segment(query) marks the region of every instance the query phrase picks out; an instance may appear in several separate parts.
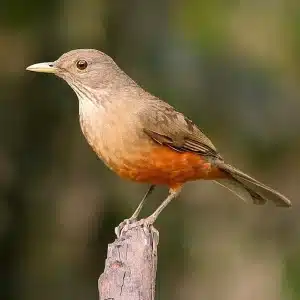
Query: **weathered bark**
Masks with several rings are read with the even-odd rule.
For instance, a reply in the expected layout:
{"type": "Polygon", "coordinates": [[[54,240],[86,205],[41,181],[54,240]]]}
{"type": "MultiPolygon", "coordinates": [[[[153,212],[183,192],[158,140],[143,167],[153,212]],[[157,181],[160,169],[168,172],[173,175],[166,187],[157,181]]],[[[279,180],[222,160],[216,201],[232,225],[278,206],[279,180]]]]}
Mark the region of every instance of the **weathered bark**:
{"type": "Polygon", "coordinates": [[[149,228],[141,226],[137,226],[128,230],[112,243],[108,245],[108,250],[104,273],[100,277],[98,282],[99,294],[100,300],[154,300],[155,294],[155,282],[157,266],[157,256],[158,234],[157,230],[153,228],[149,228]]]}

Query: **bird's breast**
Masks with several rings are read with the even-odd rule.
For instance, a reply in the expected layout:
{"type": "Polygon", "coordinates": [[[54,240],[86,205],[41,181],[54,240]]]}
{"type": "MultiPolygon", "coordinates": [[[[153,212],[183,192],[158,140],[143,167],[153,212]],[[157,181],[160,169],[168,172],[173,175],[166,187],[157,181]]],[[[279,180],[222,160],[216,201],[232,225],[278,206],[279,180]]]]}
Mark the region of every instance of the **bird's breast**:
{"type": "Polygon", "coordinates": [[[142,142],[141,133],[136,122],[134,113],[127,113],[123,109],[110,107],[108,108],[95,106],[93,103],[85,103],[80,105],[80,123],[82,131],[89,144],[97,154],[109,168],[118,173],[119,171],[126,162],[134,160],[134,154],[138,152],[138,149],[142,142]]]}

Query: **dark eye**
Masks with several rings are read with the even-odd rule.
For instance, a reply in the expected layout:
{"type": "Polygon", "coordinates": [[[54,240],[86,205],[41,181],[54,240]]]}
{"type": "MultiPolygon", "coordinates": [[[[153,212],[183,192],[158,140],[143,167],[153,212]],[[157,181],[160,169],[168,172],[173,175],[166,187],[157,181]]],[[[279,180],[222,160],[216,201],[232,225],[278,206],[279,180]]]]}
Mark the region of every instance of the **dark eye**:
{"type": "Polygon", "coordinates": [[[78,60],[76,64],[76,65],[79,70],[83,70],[86,69],[88,64],[87,61],[83,60],[78,60]]]}

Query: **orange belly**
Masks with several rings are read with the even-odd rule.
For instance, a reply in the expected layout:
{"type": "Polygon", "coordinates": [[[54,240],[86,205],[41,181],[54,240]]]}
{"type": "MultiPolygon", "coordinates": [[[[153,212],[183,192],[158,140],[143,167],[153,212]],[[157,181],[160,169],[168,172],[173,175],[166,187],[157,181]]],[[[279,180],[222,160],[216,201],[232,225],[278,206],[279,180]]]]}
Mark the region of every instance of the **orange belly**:
{"type": "Polygon", "coordinates": [[[226,177],[226,174],[221,171],[216,167],[215,167],[203,157],[197,154],[186,152],[182,153],[171,149],[165,146],[157,145],[150,151],[142,153],[142,152],[136,157],[124,162],[121,166],[119,165],[115,170],[121,177],[140,182],[145,182],[153,184],[164,184],[169,186],[173,186],[181,184],[185,182],[200,179],[214,179],[226,177]]]}

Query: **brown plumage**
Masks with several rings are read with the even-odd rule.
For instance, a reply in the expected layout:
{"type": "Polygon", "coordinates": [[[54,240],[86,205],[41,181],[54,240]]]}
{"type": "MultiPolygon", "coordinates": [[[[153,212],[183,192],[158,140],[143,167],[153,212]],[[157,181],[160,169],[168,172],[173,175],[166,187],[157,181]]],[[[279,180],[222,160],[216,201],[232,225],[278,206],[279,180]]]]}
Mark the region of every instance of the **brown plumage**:
{"type": "Polygon", "coordinates": [[[146,182],[153,185],[162,184],[169,186],[171,193],[165,202],[153,215],[148,218],[149,223],[154,222],[158,215],[168,202],[178,194],[182,185],[188,181],[202,179],[214,180],[226,187],[243,199],[251,199],[256,204],[264,204],[268,199],[279,206],[290,206],[291,202],[286,197],[233,167],[225,163],[215,147],[202,131],[190,120],[167,103],[155,97],[144,90],[120,69],[110,57],[99,51],[95,50],[80,49],[68,52],[52,63],[37,64],[27,68],[32,71],[53,73],[62,78],[69,84],[78,96],[81,128],[88,142],[100,158],[104,161],[106,165],[122,177],[139,182],[146,182]]]}

